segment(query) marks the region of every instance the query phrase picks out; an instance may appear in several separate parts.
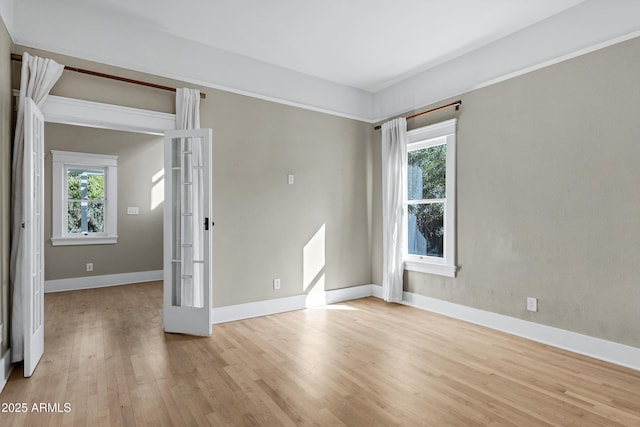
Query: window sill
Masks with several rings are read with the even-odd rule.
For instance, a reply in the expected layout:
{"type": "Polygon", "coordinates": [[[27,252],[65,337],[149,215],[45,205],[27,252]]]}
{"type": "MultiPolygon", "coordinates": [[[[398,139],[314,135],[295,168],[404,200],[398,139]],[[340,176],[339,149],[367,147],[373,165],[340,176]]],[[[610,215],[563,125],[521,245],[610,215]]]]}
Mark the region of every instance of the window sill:
{"type": "Polygon", "coordinates": [[[409,261],[404,261],[404,269],[410,271],[439,275],[454,278],[456,274],[457,267],[454,265],[450,265],[430,263],[425,262],[409,261]]]}
{"type": "Polygon", "coordinates": [[[88,245],[111,244],[116,244],[118,236],[83,236],[81,237],[52,237],[51,240],[52,246],[80,245],[88,245]]]}

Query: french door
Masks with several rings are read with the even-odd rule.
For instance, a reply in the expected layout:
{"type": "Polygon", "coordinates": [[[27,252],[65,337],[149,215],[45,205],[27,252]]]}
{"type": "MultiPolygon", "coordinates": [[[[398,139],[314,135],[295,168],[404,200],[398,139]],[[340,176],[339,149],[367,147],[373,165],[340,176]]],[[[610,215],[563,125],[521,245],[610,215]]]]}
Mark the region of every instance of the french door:
{"type": "Polygon", "coordinates": [[[44,118],[37,106],[30,98],[25,98],[24,117],[24,181],[23,204],[24,211],[23,272],[24,357],[24,377],[30,377],[33,373],[44,352],[44,226],[43,221],[44,191],[44,118]]]}
{"type": "Polygon", "coordinates": [[[211,229],[213,225],[211,219],[211,175],[210,171],[211,159],[212,129],[170,130],[165,133],[164,264],[164,295],[163,314],[164,328],[166,332],[200,335],[211,335],[212,329],[211,307],[211,229]]]}

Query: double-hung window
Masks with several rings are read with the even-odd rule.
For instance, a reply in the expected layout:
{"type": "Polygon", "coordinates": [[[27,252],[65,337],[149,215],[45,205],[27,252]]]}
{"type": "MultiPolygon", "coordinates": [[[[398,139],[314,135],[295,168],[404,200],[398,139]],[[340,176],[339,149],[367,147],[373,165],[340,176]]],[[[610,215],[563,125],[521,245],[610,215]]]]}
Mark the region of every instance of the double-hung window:
{"type": "Polygon", "coordinates": [[[117,242],[117,156],[70,152],[52,150],[52,202],[53,235],[51,240],[54,246],[64,245],[111,244],[117,242]]]}
{"type": "Polygon", "coordinates": [[[406,270],[417,271],[454,277],[456,272],[455,255],[455,164],[456,120],[452,119],[441,123],[412,130],[407,133],[406,191],[404,200],[405,216],[405,242],[404,265],[406,270]]]}

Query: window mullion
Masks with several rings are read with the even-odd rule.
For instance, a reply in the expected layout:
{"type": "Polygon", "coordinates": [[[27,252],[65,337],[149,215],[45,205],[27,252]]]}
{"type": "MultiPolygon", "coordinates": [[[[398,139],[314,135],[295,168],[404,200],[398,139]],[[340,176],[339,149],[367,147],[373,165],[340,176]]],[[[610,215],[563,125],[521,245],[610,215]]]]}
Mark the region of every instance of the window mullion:
{"type": "Polygon", "coordinates": [[[423,199],[409,200],[405,201],[405,204],[409,205],[410,204],[426,204],[445,203],[447,199],[441,198],[437,198],[439,199],[423,199]]]}

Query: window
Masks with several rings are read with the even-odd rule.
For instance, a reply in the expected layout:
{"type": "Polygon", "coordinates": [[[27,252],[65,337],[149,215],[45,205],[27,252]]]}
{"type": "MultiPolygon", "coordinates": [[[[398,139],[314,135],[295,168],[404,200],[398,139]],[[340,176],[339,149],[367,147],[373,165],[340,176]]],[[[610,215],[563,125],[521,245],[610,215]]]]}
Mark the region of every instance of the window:
{"type": "Polygon", "coordinates": [[[405,207],[405,216],[406,244],[404,258],[405,269],[454,277],[456,269],[455,262],[455,153],[456,119],[407,132],[407,157],[405,207]]]}
{"type": "Polygon", "coordinates": [[[117,156],[70,152],[52,150],[53,162],[52,199],[53,235],[51,240],[54,246],[64,245],[111,244],[117,242],[117,156]]]}

